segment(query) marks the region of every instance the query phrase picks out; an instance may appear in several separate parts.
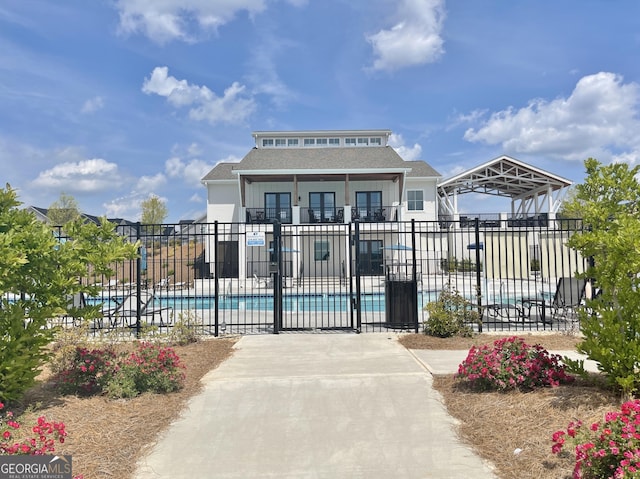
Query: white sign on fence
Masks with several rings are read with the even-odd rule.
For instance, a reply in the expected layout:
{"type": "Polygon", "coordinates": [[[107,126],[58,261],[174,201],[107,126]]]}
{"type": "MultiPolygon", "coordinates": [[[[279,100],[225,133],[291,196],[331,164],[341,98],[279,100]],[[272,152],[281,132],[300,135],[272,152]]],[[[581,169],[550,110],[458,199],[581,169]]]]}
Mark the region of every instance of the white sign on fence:
{"type": "Polygon", "coordinates": [[[246,232],[246,246],[257,246],[261,247],[265,246],[266,242],[265,233],[264,231],[252,231],[250,232],[246,232]]]}

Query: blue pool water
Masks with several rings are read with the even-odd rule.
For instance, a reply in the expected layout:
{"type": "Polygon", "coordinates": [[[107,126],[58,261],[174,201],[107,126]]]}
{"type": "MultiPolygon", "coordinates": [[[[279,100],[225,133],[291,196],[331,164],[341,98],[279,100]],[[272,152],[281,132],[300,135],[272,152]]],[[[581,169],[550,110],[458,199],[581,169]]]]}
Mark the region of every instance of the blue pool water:
{"type": "MultiPolygon", "coordinates": [[[[344,294],[322,294],[283,295],[283,310],[288,312],[303,311],[350,311],[351,296],[344,294]]],[[[274,298],[270,295],[231,295],[220,297],[219,308],[227,310],[249,310],[272,311],[274,298]]],[[[215,297],[169,297],[156,300],[158,306],[169,307],[176,309],[213,309],[215,305],[215,297]]],[[[380,312],[385,312],[385,295],[380,293],[361,294],[361,305],[363,311],[380,312]]],[[[437,292],[425,291],[418,293],[418,308],[437,297],[437,292]]]]}

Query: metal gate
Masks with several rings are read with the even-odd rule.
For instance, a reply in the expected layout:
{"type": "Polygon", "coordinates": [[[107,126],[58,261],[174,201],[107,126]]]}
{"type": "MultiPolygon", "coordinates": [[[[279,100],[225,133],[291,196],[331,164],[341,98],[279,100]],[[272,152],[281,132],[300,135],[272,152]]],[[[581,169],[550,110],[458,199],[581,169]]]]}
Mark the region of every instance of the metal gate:
{"type": "Polygon", "coordinates": [[[274,332],[299,331],[381,331],[391,329],[418,329],[416,256],[412,253],[415,249],[415,232],[404,235],[411,246],[401,242],[397,226],[386,228],[379,225],[375,228],[367,228],[357,221],[352,224],[303,226],[274,224],[271,267],[274,290],[274,332]]]}

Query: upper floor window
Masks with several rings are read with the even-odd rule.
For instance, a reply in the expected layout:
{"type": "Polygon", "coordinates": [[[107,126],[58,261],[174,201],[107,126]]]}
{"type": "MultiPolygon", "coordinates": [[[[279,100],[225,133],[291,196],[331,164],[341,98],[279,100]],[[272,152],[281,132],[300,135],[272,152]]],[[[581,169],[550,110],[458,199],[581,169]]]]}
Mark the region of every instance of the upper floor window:
{"type": "Polygon", "coordinates": [[[279,139],[275,139],[275,146],[284,146],[286,145],[286,141],[287,140],[278,138],[279,139]]]}
{"type": "Polygon", "coordinates": [[[356,145],[356,138],[345,138],[345,145],[356,145]]]}
{"type": "Polygon", "coordinates": [[[368,145],[368,138],[358,138],[357,141],[358,145],[368,145]]]}
{"type": "Polygon", "coordinates": [[[407,190],[407,207],[409,211],[424,211],[424,194],[423,190],[407,190]]]}
{"type": "Polygon", "coordinates": [[[294,139],[288,139],[287,142],[287,146],[297,146],[298,144],[298,139],[296,138],[292,138],[294,139]]]}
{"type": "Polygon", "coordinates": [[[340,145],[340,139],[338,138],[329,138],[329,145],[337,146],[340,145]]]}
{"type": "Polygon", "coordinates": [[[381,146],[381,138],[379,137],[373,137],[375,138],[370,138],[370,144],[372,145],[376,145],[381,146]]]}
{"type": "Polygon", "coordinates": [[[262,142],[262,146],[265,147],[269,147],[274,145],[274,140],[272,139],[263,139],[262,142]]]}
{"type": "Polygon", "coordinates": [[[304,141],[304,146],[313,146],[316,142],[317,141],[313,138],[305,138],[304,141]]]}
{"type": "Polygon", "coordinates": [[[317,138],[316,140],[316,144],[319,145],[327,145],[327,138],[317,138]]]}

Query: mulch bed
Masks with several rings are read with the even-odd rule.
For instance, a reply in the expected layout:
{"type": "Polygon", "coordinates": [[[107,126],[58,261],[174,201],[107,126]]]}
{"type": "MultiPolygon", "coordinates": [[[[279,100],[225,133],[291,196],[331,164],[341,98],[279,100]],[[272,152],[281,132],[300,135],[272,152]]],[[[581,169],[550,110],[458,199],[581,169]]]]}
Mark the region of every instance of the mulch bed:
{"type": "MultiPolygon", "coordinates": [[[[557,456],[551,454],[551,436],[556,430],[564,429],[571,420],[581,419],[585,422],[600,420],[606,412],[617,409],[622,401],[619,397],[596,384],[579,381],[573,384],[526,393],[477,393],[469,390],[451,376],[434,376],[434,387],[439,391],[450,414],[460,420],[458,432],[463,440],[494,466],[497,476],[504,479],[570,479],[574,461],[569,454],[557,456]]],[[[132,478],[138,461],[150,449],[161,434],[179,415],[189,398],[202,390],[201,378],[232,354],[235,338],[206,340],[174,348],[187,367],[185,387],[179,392],[161,395],[147,394],[128,400],[111,400],[104,397],[81,398],[70,396],[60,396],[49,382],[44,381],[31,391],[25,399],[30,404],[38,404],[32,416],[46,415],[47,419],[65,422],[69,435],[64,445],[58,446],[56,452],[73,456],[75,474],[83,474],[85,479],[111,478],[124,479],[132,478]]],[[[471,338],[437,338],[419,334],[402,334],[399,340],[405,347],[412,349],[467,349],[474,345],[486,344],[510,335],[477,335],[471,338]]],[[[565,334],[537,335],[520,334],[528,344],[540,344],[547,349],[564,350],[574,349],[580,338],[565,334]]]]}
{"type": "Polygon", "coordinates": [[[553,388],[547,388],[525,393],[521,392],[472,392],[450,376],[434,376],[434,387],[442,396],[449,413],[459,420],[458,432],[463,441],[470,445],[485,459],[494,465],[497,476],[503,479],[571,479],[575,459],[566,451],[557,456],[551,453],[551,436],[556,431],[565,429],[570,421],[579,419],[588,424],[602,420],[606,412],[618,409],[622,402],[620,397],[597,386],[578,382],[553,388]]]}
{"type": "MultiPolygon", "coordinates": [[[[589,381],[581,380],[554,388],[546,388],[528,392],[474,392],[451,375],[434,376],[434,387],[441,395],[448,412],[459,421],[457,431],[461,438],[494,467],[497,477],[504,479],[571,479],[575,460],[568,451],[555,456],[551,452],[552,434],[556,431],[565,429],[570,421],[581,420],[586,423],[601,421],[607,411],[617,410],[623,401],[620,396],[604,388],[600,376],[592,375],[589,381]]],[[[485,344],[490,344],[498,338],[516,335],[524,338],[527,344],[539,344],[548,350],[574,350],[581,338],[571,334],[526,334],[509,333],[500,335],[492,334],[482,334],[467,338],[456,337],[440,338],[419,334],[406,334],[400,336],[399,342],[409,349],[462,350],[485,344]]]]}
{"type": "Polygon", "coordinates": [[[202,390],[201,378],[231,355],[236,339],[209,339],[183,346],[175,346],[174,349],[186,367],[185,372],[186,376],[184,388],[175,393],[163,394],[146,393],[134,399],[112,400],[102,396],[85,398],[59,395],[50,382],[43,382],[28,393],[25,402],[37,406],[34,412],[29,414],[24,422],[29,425],[38,416],[44,415],[48,420],[62,422],[66,425],[68,436],[64,444],[56,446],[56,453],[73,455],[73,475],[81,474],[87,479],[115,478],[120,479],[131,478],[136,470],[137,462],[154,443],[158,437],[179,415],[189,398],[202,390]]]}

